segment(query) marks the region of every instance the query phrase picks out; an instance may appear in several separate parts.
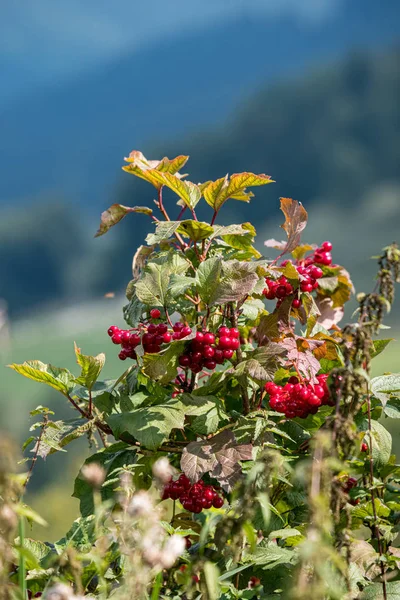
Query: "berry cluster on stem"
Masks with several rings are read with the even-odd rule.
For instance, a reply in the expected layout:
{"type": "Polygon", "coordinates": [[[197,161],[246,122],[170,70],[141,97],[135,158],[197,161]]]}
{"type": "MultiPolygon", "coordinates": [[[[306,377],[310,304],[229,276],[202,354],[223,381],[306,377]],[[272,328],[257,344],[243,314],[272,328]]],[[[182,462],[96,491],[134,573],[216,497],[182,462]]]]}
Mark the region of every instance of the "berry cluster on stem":
{"type": "Polygon", "coordinates": [[[265,389],[269,396],[269,404],[271,409],[284,414],[288,418],[305,418],[310,414],[315,414],[321,405],[333,405],[333,401],[331,397],[327,383],[328,374],[317,375],[318,384],[312,384],[306,381],[300,382],[298,376],[292,376],[285,385],[281,386],[272,382],[265,383],[265,389]]]}
{"type": "Polygon", "coordinates": [[[176,481],[171,480],[164,488],[162,496],[162,500],[168,499],[179,500],[185,510],[195,513],[200,513],[204,509],[210,509],[211,507],[220,508],[224,505],[224,500],[219,494],[215,486],[207,485],[201,480],[193,484],[191,482],[185,474],[181,474],[176,481]]]}

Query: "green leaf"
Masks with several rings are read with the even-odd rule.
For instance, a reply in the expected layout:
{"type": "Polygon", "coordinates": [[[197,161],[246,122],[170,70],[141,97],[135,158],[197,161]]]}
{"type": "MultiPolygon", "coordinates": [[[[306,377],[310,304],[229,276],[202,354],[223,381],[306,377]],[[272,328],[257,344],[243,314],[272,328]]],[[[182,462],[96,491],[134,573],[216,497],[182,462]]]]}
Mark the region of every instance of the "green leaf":
{"type": "Polygon", "coordinates": [[[294,564],[297,560],[297,552],[283,548],[272,542],[268,542],[265,546],[258,546],[254,552],[255,553],[250,554],[245,557],[245,561],[250,561],[256,565],[260,565],[263,570],[270,570],[281,564],[294,564]]]}
{"type": "Polygon", "coordinates": [[[188,264],[185,259],[175,252],[171,251],[161,256],[147,264],[140,278],[135,285],[136,294],[139,300],[145,305],[155,307],[163,307],[169,304],[169,283],[171,274],[183,274],[188,268],[188,264]]]}
{"type": "MultiPolygon", "coordinates": [[[[81,552],[88,552],[92,547],[96,540],[96,522],[95,515],[91,514],[84,517],[80,517],[74,521],[71,527],[65,535],[54,544],[58,554],[62,554],[69,545],[77,549],[81,552]]],[[[87,493],[91,494],[91,488],[87,493]]]]}
{"type": "Polygon", "coordinates": [[[40,440],[31,451],[32,453],[37,451],[38,456],[44,459],[49,455],[59,451],[66,451],[62,449],[72,441],[84,435],[91,429],[91,423],[80,418],[79,418],[65,421],[48,422],[47,426],[45,427],[40,440]]]}
{"type": "Polygon", "coordinates": [[[122,167],[123,170],[147,181],[153,185],[156,189],[160,189],[164,183],[159,181],[158,173],[156,172],[175,174],[185,165],[189,157],[182,155],[178,156],[171,160],[165,157],[161,160],[147,160],[140,151],[132,151],[125,161],[129,163],[127,166],[122,167]]]}
{"type": "Polygon", "coordinates": [[[332,292],[338,287],[339,281],[338,277],[336,276],[333,276],[329,277],[323,277],[319,279],[318,280],[318,284],[320,288],[328,292],[332,292]]]}
{"type": "Polygon", "coordinates": [[[376,377],[371,380],[370,385],[371,393],[380,401],[384,407],[390,397],[393,396],[400,397],[400,373],[395,373],[376,377]]]}
{"type": "Polygon", "coordinates": [[[242,300],[245,296],[250,295],[255,286],[258,281],[258,275],[253,271],[253,267],[250,263],[245,263],[235,260],[222,262],[222,273],[219,281],[214,288],[210,298],[209,304],[221,304],[233,301],[242,300]]]}
{"type": "Polygon", "coordinates": [[[246,187],[265,185],[273,182],[270,177],[264,174],[257,175],[248,171],[243,173],[233,174],[229,179],[228,175],[215,181],[209,183],[203,190],[204,198],[208,203],[217,213],[228,198],[249,202],[253,194],[246,192],[246,187]]]}
{"type": "Polygon", "coordinates": [[[74,341],[74,345],[77,361],[81,368],[81,375],[76,379],[76,383],[84,386],[91,390],[94,384],[97,380],[105,363],[105,354],[102,353],[94,357],[92,356],[83,355],[74,341]]]}
{"type": "Polygon", "coordinates": [[[221,596],[220,595],[219,575],[220,575],[218,567],[213,563],[207,560],[204,564],[203,568],[206,584],[208,594],[207,597],[210,600],[219,600],[221,596]]]}
{"type": "Polygon", "coordinates": [[[265,310],[265,306],[263,301],[259,299],[249,298],[242,306],[242,316],[251,321],[255,321],[258,317],[260,313],[265,310]]]}
{"type": "Polygon", "coordinates": [[[43,383],[57,390],[66,395],[70,392],[74,385],[75,378],[71,372],[66,369],[56,367],[50,364],[46,364],[36,360],[32,360],[30,361],[26,361],[22,364],[12,364],[8,366],[20,374],[39,383],[43,383]]]}
{"type": "Polygon", "coordinates": [[[196,416],[191,425],[191,427],[195,433],[207,435],[216,432],[221,422],[230,419],[223,408],[221,401],[216,396],[202,396],[190,394],[183,394],[180,398],[187,416],[196,416]]]}
{"type": "Polygon", "coordinates": [[[182,221],[179,227],[178,232],[196,242],[205,239],[209,237],[213,234],[214,230],[212,226],[207,223],[193,220],[186,220],[182,221]]]}
{"type": "Polygon", "coordinates": [[[134,207],[129,207],[119,204],[114,204],[105,211],[101,213],[101,217],[100,224],[99,228],[94,237],[98,237],[105,234],[108,230],[119,222],[128,214],[132,212],[137,212],[134,207]]]}
{"type": "Polygon", "coordinates": [[[282,529],[270,532],[268,536],[270,540],[277,539],[285,539],[293,537],[302,536],[301,532],[296,529],[286,528],[287,529],[282,529]]]}
{"type": "MultiPolygon", "coordinates": [[[[150,378],[163,384],[169,383],[172,379],[176,377],[179,357],[182,353],[186,343],[182,340],[182,341],[173,342],[164,350],[157,354],[145,354],[143,358],[143,372],[150,378]]],[[[188,337],[184,339],[190,339],[190,335],[188,337]]]]}
{"type": "Polygon", "coordinates": [[[174,299],[174,300],[178,298],[181,294],[185,293],[188,289],[197,283],[197,279],[195,277],[191,277],[180,275],[174,275],[174,274],[170,276],[169,293],[170,298],[174,299]]]}
{"type": "Polygon", "coordinates": [[[141,320],[143,313],[145,309],[145,305],[138,299],[134,291],[128,304],[123,307],[123,314],[125,322],[132,328],[136,328],[141,320]]]}
{"type": "Polygon", "coordinates": [[[222,263],[221,259],[217,257],[213,257],[208,259],[200,264],[197,271],[198,287],[198,293],[205,304],[209,304],[218,286],[220,279],[222,268],[222,263]]]}
{"type": "Polygon", "coordinates": [[[156,224],[156,228],[155,233],[149,233],[145,240],[148,245],[154,245],[160,243],[161,241],[168,240],[175,234],[180,225],[180,221],[161,221],[156,224]]]}
{"type": "MultiPolygon", "coordinates": [[[[94,463],[98,464],[104,468],[106,472],[105,481],[101,490],[101,497],[104,502],[114,497],[113,485],[106,485],[109,480],[115,477],[115,471],[116,469],[135,464],[137,460],[136,450],[121,442],[118,442],[101,450],[95,454],[87,458],[83,465],[94,463]]],[[[87,517],[94,513],[93,491],[91,486],[83,477],[81,472],[75,480],[74,489],[72,496],[79,499],[80,503],[80,510],[83,517],[87,517]]]]}
{"type": "Polygon", "coordinates": [[[170,400],[163,404],[135,409],[133,413],[124,413],[111,415],[107,418],[107,422],[113,431],[114,436],[118,439],[126,433],[138,440],[143,446],[151,450],[156,450],[168,437],[173,429],[183,429],[185,417],[185,413],[182,403],[177,400],[170,400]]]}
{"type": "Polygon", "coordinates": [[[166,186],[178,195],[185,205],[191,209],[195,208],[201,197],[201,190],[197,185],[189,181],[184,181],[177,176],[169,173],[162,173],[154,169],[151,173],[151,177],[160,184],[166,186]]]}
{"type": "Polygon", "coordinates": [[[400,398],[392,397],[387,401],[387,402],[384,407],[383,410],[385,414],[387,417],[396,419],[400,418],[400,398]]]}
{"type": "Polygon", "coordinates": [[[394,338],[388,338],[390,339],[378,340],[374,340],[373,343],[374,350],[371,354],[371,358],[373,358],[377,356],[383,352],[383,351],[393,339],[394,338]]]}
{"type": "MultiPolygon", "coordinates": [[[[365,588],[360,597],[361,600],[384,600],[383,588],[381,583],[374,583],[365,588]]],[[[400,597],[400,581],[394,582],[387,582],[386,584],[387,600],[398,600],[400,597]]]]}
{"type": "Polygon", "coordinates": [[[382,424],[374,420],[371,420],[371,434],[372,440],[369,440],[368,421],[366,418],[360,426],[360,430],[366,432],[365,438],[368,445],[371,449],[374,466],[379,469],[386,465],[389,461],[391,455],[392,445],[392,437],[382,424]]]}

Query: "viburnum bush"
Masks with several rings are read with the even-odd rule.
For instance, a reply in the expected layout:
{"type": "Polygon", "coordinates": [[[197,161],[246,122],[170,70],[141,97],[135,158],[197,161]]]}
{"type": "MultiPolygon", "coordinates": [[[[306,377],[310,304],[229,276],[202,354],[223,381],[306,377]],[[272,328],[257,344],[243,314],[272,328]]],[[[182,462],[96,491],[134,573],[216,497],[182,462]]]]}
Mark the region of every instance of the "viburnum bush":
{"type": "Polygon", "coordinates": [[[247,188],[273,183],[269,176],[244,172],[196,185],[179,173],[189,157],[149,161],[137,151],[130,153],[124,170],[150,183],[158,193],[154,208],[113,205],[102,214],[98,237],[132,212],[150,220],[151,231],[133,259],[133,280],[128,284],[122,320],[104,332],[104,345],[121,359],[122,374],[111,380],[100,380],[105,355],[87,356],[75,345],[79,374],[34,360],[10,366],[19,374],[57,389],[76,412],[71,421],[56,420],[49,409],[39,406],[32,414],[40,417],[24,447],[33,446],[28,476],[16,476],[5,458],[0,464],[2,555],[0,566],[0,597],[43,597],[59,600],[88,595],[101,598],[161,598],[326,600],[400,598],[400,551],[396,548],[400,511],[400,467],[391,453],[392,439],[381,420],[400,417],[400,373],[370,378],[371,360],[386,348],[391,339],[373,339],[385,328],[381,320],[391,306],[400,272],[400,252],[395,244],[384,249],[378,258],[378,275],[373,293],[359,294],[353,323],[340,327],[345,307],[354,290],[348,271],[335,262],[335,249],[328,240],[316,245],[301,242],[308,214],[298,201],[280,198],[286,241],[265,241],[267,258],[253,246],[256,230],[250,223],[218,225],[219,213],[227,200],[249,202],[253,195],[247,188]],[[41,519],[21,501],[36,460],[62,450],[74,440],[85,435],[97,447],[82,467],[74,483],[73,496],[79,499],[81,515],[62,539],[51,545],[35,541],[27,536],[26,521],[41,519]],[[210,208],[211,222],[199,221],[195,212],[202,197],[210,208]],[[163,194],[168,189],[176,195],[178,208],[166,204],[163,194]]]}

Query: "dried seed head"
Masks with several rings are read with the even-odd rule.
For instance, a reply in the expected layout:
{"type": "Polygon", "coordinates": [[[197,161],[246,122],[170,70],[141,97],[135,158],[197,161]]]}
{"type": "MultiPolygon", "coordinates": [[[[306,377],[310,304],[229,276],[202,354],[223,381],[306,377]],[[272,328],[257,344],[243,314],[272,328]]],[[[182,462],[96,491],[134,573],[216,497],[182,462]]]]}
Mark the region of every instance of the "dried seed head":
{"type": "Polygon", "coordinates": [[[161,554],[161,563],[164,568],[169,568],[173,566],[178,557],[182,555],[184,551],[186,546],[186,542],[184,536],[173,535],[168,538],[165,544],[161,554]]]}
{"type": "Polygon", "coordinates": [[[163,457],[157,460],[153,465],[152,470],[153,470],[153,474],[161,483],[165,484],[171,480],[173,474],[173,470],[167,458],[163,457]]]}
{"type": "Polygon", "coordinates": [[[106,473],[102,466],[97,463],[90,463],[83,466],[81,470],[82,477],[87,481],[87,483],[91,486],[96,489],[100,489],[105,479],[106,473]]]}

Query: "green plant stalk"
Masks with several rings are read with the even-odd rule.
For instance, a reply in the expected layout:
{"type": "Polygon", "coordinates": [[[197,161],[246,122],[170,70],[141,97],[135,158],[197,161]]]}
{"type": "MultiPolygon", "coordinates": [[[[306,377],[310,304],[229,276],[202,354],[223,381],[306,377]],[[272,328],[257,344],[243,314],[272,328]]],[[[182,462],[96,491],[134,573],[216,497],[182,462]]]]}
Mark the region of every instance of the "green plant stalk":
{"type": "MultiPolygon", "coordinates": [[[[25,557],[22,551],[20,554],[20,559],[18,573],[19,585],[21,593],[23,600],[26,600],[27,596],[26,575],[26,570],[25,557]]],[[[20,517],[18,526],[19,534],[20,547],[22,548],[24,547],[25,533],[25,522],[24,517],[20,517]]]]}
{"type": "Polygon", "coordinates": [[[152,588],[151,600],[157,600],[159,599],[159,595],[162,585],[162,581],[163,575],[161,570],[156,577],[153,589],[152,588]]]}

